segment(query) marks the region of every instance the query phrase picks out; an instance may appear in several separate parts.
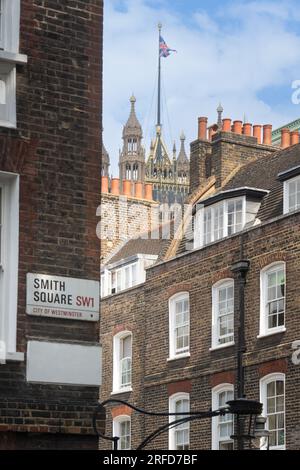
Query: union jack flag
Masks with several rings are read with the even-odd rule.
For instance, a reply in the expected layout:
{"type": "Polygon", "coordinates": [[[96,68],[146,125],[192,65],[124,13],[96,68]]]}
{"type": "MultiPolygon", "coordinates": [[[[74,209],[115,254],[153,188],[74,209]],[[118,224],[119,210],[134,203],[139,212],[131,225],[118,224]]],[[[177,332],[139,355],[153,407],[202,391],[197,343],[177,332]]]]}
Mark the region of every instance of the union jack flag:
{"type": "Polygon", "coordinates": [[[159,51],[160,57],[168,57],[170,54],[170,52],[177,52],[176,50],[170,49],[162,37],[163,36],[160,36],[159,45],[159,51]]]}

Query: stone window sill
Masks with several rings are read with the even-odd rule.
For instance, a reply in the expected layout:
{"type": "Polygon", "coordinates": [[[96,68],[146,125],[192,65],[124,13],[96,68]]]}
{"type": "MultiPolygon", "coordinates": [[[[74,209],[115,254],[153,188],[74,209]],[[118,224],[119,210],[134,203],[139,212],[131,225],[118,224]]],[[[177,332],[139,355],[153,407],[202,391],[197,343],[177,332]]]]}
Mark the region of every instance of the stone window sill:
{"type": "Polygon", "coordinates": [[[167,362],[175,361],[183,358],[188,358],[190,357],[190,353],[185,353],[171,357],[170,356],[167,360],[167,362]]]}
{"type": "Polygon", "coordinates": [[[286,328],[284,326],[283,328],[277,329],[273,331],[269,331],[265,333],[261,334],[257,336],[257,339],[261,339],[264,338],[278,334],[286,332],[286,328]]]}
{"type": "Polygon", "coordinates": [[[216,346],[214,346],[209,349],[210,352],[213,351],[219,350],[230,347],[235,345],[235,342],[230,342],[228,343],[223,344],[216,346]]]}

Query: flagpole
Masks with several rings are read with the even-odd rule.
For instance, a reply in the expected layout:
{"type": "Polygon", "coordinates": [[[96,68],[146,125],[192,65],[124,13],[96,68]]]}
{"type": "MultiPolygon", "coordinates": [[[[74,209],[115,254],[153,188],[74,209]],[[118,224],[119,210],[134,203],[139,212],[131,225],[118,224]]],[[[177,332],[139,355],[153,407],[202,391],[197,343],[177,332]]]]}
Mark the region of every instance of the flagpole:
{"type": "Polygon", "coordinates": [[[157,127],[160,127],[161,125],[161,64],[160,45],[160,39],[162,27],[162,24],[160,23],[158,24],[159,36],[159,45],[158,49],[159,55],[158,53],[159,58],[158,77],[158,101],[157,120],[157,127]]]}

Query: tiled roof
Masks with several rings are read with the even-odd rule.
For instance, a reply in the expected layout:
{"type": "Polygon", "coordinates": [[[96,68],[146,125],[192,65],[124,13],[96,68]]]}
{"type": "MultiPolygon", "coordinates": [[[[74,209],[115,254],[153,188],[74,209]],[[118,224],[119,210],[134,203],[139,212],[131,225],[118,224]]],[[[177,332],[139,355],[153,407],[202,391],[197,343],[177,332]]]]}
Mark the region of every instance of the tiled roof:
{"type": "Polygon", "coordinates": [[[283,213],[283,183],[278,180],[278,174],[300,164],[300,144],[298,144],[276,153],[270,156],[262,157],[242,167],[236,174],[221,190],[226,190],[248,186],[249,187],[270,190],[269,194],[265,196],[258,214],[258,218],[263,222],[280,215],[283,213]]]}

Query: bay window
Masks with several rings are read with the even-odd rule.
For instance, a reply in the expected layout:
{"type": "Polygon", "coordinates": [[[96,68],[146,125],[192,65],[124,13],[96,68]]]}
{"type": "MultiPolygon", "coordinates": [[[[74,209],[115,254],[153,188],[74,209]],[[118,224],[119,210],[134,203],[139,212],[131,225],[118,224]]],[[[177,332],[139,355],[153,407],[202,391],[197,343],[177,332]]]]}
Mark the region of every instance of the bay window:
{"type": "MultiPolygon", "coordinates": [[[[212,418],[212,450],[233,450],[233,441],[231,437],[233,435],[234,427],[234,419],[233,415],[229,414],[225,414],[225,415],[212,418]]],[[[212,409],[215,410],[227,407],[226,403],[234,398],[234,388],[232,384],[222,384],[215,387],[212,391],[212,409]]]]}
{"type": "Polygon", "coordinates": [[[260,380],[260,400],[263,404],[263,415],[267,418],[267,422],[266,426],[270,433],[269,440],[269,448],[275,450],[285,450],[285,375],[281,373],[270,374],[260,380]]]}
{"type": "Polygon", "coordinates": [[[189,355],[190,339],[190,323],[189,300],[189,293],[178,293],[169,300],[169,352],[170,356],[169,359],[176,358],[183,356],[189,355]]]}
{"type": "Polygon", "coordinates": [[[226,280],[223,280],[214,285],[212,291],[212,348],[218,348],[233,344],[234,340],[234,282],[231,278],[226,280]]]}
{"type": "MultiPolygon", "coordinates": [[[[181,450],[179,451],[189,450],[190,442],[190,427],[189,422],[179,424],[179,425],[169,430],[169,450],[181,450]]],[[[182,413],[190,413],[190,401],[188,393],[179,393],[174,395],[169,398],[169,413],[176,413],[176,415],[170,417],[170,422],[176,421],[182,419],[187,415],[182,415],[182,413]]]]}
{"type": "Polygon", "coordinates": [[[285,284],[286,286],[285,277],[285,262],[277,262],[263,269],[261,273],[261,302],[260,325],[260,335],[272,334],[278,332],[285,331],[285,284]]]}

